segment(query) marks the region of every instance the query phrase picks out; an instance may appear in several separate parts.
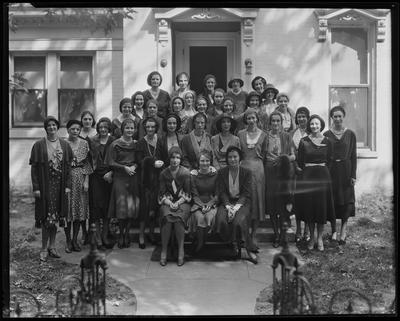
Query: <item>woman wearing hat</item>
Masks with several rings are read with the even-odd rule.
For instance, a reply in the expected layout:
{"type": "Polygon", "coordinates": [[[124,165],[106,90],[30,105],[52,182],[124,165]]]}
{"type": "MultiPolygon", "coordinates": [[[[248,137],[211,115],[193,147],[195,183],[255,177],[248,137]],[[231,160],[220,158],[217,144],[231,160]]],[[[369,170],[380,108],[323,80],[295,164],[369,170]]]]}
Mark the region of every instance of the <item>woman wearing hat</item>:
{"type": "Polygon", "coordinates": [[[296,192],[298,201],[296,205],[296,209],[309,225],[310,231],[310,240],[308,244],[308,249],[311,250],[317,245],[319,251],[324,251],[324,246],[322,236],[326,222],[335,220],[335,212],[332,189],[331,178],[329,168],[331,167],[333,154],[333,146],[331,141],[321,133],[325,126],[324,120],[318,115],[313,114],[309,119],[307,126],[307,130],[310,134],[300,140],[298,151],[298,164],[302,171],[302,176],[301,191],[297,188],[296,192]],[[314,230],[317,223],[317,244],[315,242],[314,230]]]}
{"type": "Polygon", "coordinates": [[[213,166],[218,170],[227,166],[226,161],[226,153],[227,149],[231,146],[235,146],[240,148],[239,138],[233,134],[235,132],[237,123],[233,116],[224,113],[217,118],[216,123],[216,128],[219,133],[211,138],[211,145],[213,153],[213,166]]]}
{"type": "Polygon", "coordinates": [[[239,78],[233,78],[228,82],[228,86],[230,89],[227,94],[226,97],[232,98],[236,106],[235,114],[238,115],[244,112],[246,108],[246,102],[247,92],[242,90],[242,88],[244,84],[243,80],[239,78]]]}
{"type": "Polygon", "coordinates": [[[73,157],[72,149],[68,143],[58,137],[59,122],[54,116],[48,116],[44,121],[44,128],[46,132],[46,136],[35,142],[32,148],[29,163],[31,166],[31,174],[33,194],[35,198],[35,226],[42,229],[42,246],[40,256],[40,261],[46,261],[47,256],[58,258],[60,257],[55,247],[55,241],[57,230],[57,221],[61,227],[65,225],[65,219],[68,207],[67,202],[67,196],[71,191],[71,165],[73,157]]]}
{"type": "Polygon", "coordinates": [[[189,75],[185,72],[181,72],[177,74],[175,79],[177,87],[179,88],[171,93],[171,97],[178,96],[182,98],[184,98],[184,94],[188,91],[190,90],[189,83],[190,85],[190,79],[189,75]]]}
{"type": "Polygon", "coordinates": [[[262,103],[262,111],[268,115],[268,116],[279,106],[276,102],[276,97],[279,92],[278,89],[275,88],[273,84],[267,84],[264,91],[261,95],[262,103]]]}
{"type": "Polygon", "coordinates": [[[217,81],[215,76],[211,74],[208,74],[204,77],[203,82],[203,91],[201,94],[207,99],[208,105],[209,106],[212,104],[214,104],[214,99],[213,97],[215,89],[217,85],[217,81]]]}
{"type": "MultiPolygon", "coordinates": [[[[307,128],[307,123],[310,117],[310,112],[307,107],[299,107],[296,111],[295,118],[295,122],[297,126],[294,130],[290,132],[293,141],[295,154],[297,160],[298,154],[298,149],[300,140],[308,135],[307,128]]],[[[295,239],[297,244],[302,238],[307,242],[309,241],[310,237],[309,233],[309,229],[303,217],[301,217],[299,213],[295,210],[296,220],[296,230],[295,239]],[[305,222],[304,227],[304,231],[302,234],[301,227],[301,221],[305,222]]],[[[295,186],[297,185],[300,191],[301,187],[301,172],[297,170],[297,174],[298,176],[296,181],[295,179],[295,186]]],[[[297,162],[296,163],[296,167],[298,167],[297,162]]],[[[295,197],[296,200],[296,194],[295,197]]]]}
{"type": "Polygon", "coordinates": [[[253,91],[248,94],[248,95],[246,99],[246,104],[248,109],[255,109],[258,115],[258,119],[257,126],[261,129],[266,132],[268,129],[268,116],[266,113],[262,112],[261,105],[261,97],[257,92],[253,91]]]}
{"type": "Polygon", "coordinates": [[[251,231],[252,240],[255,246],[256,230],[260,221],[265,221],[265,186],[264,165],[267,149],[267,134],[257,126],[259,119],[259,115],[256,109],[252,108],[248,108],[243,117],[243,121],[247,126],[247,128],[239,131],[238,135],[240,143],[240,148],[243,153],[243,158],[241,165],[251,171],[253,180],[251,185],[252,189],[252,193],[251,197],[252,203],[251,210],[252,232],[251,231]]]}
{"type": "Polygon", "coordinates": [[[288,105],[289,101],[289,97],[288,94],[282,92],[277,95],[276,99],[278,106],[275,110],[280,111],[283,115],[283,122],[282,124],[283,128],[286,132],[290,132],[292,130],[296,127],[295,120],[295,113],[288,105]]]}
{"type": "Polygon", "coordinates": [[[149,100],[153,99],[157,101],[158,109],[157,115],[163,119],[169,112],[170,100],[170,95],[164,90],[160,89],[160,85],[162,84],[162,77],[160,73],[155,70],[148,75],[147,80],[147,84],[151,87],[143,92],[145,96],[145,100],[149,100]]]}
{"type": "MultiPolygon", "coordinates": [[[[356,137],[353,131],[343,126],[343,121],[345,117],[346,113],[343,107],[339,106],[335,106],[330,111],[330,116],[333,122],[332,127],[323,134],[333,142],[333,162],[330,170],[332,181],[333,195],[334,197],[336,218],[341,219],[341,227],[339,241],[340,246],[346,244],[346,234],[347,222],[349,217],[355,216],[355,196],[354,187],[356,180],[357,159],[356,144],[356,137]]],[[[335,239],[334,232],[331,239],[335,239]]]]}
{"type": "Polygon", "coordinates": [[[261,76],[257,76],[252,80],[251,85],[254,91],[255,91],[260,95],[262,94],[265,88],[267,83],[265,78],[261,76]]]}
{"type": "Polygon", "coordinates": [[[133,114],[132,113],[133,108],[132,105],[132,101],[130,98],[126,97],[120,101],[119,105],[119,109],[121,114],[114,119],[112,120],[111,135],[115,137],[115,138],[119,138],[122,136],[121,127],[122,122],[126,119],[131,119],[137,122],[137,120],[133,114]]]}

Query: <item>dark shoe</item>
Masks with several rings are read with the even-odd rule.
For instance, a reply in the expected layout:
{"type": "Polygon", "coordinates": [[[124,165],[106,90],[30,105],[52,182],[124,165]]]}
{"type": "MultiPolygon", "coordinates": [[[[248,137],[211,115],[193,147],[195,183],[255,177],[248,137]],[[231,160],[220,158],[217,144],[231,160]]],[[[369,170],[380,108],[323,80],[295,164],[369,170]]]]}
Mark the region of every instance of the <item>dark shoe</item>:
{"type": "Polygon", "coordinates": [[[48,251],[49,256],[55,258],[59,258],[61,257],[55,248],[49,248],[48,251]]]}
{"type": "Polygon", "coordinates": [[[140,243],[139,241],[139,248],[141,249],[145,249],[146,248],[146,244],[144,243],[140,243]]]}
{"type": "Polygon", "coordinates": [[[178,258],[177,265],[177,266],[181,266],[184,265],[185,261],[184,258],[178,258]]]}
{"type": "Polygon", "coordinates": [[[251,262],[254,264],[258,264],[258,262],[257,255],[247,250],[247,256],[246,260],[250,261],[251,262]]]}
{"type": "Polygon", "coordinates": [[[346,240],[339,240],[338,243],[340,245],[346,245],[346,240]]]}
{"type": "Polygon", "coordinates": [[[79,245],[76,241],[72,241],[72,251],[79,252],[81,251],[81,247],[79,245]]]}
{"type": "Polygon", "coordinates": [[[272,244],[272,245],[274,248],[278,248],[280,246],[280,242],[279,238],[275,238],[272,244]]]}
{"type": "Polygon", "coordinates": [[[72,242],[70,241],[68,242],[67,240],[67,243],[65,247],[65,252],[68,253],[72,253],[72,242]]]}

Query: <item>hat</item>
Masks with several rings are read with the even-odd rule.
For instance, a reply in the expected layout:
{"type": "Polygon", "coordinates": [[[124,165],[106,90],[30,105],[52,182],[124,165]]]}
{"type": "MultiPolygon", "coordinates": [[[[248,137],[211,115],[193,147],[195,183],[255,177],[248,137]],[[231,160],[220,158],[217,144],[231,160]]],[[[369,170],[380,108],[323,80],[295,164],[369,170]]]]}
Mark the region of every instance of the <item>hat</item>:
{"type": "Polygon", "coordinates": [[[231,88],[232,88],[232,84],[234,81],[238,81],[240,83],[240,87],[243,87],[244,83],[243,80],[237,77],[238,78],[232,78],[228,83],[228,87],[231,88]]]}
{"type": "Polygon", "coordinates": [[[275,88],[273,84],[267,84],[265,87],[264,92],[262,94],[262,98],[265,98],[267,90],[273,90],[275,95],[276,96],[279,92],[280,91],[276,88],[275,88]]]}
{"type": "Polygon", "coordinates": [[[222,128],[221,126],[222,120],[227,118],[228,119],[231,121],[231,125],[230,132],[233,133],[235,132],[237,125],[237,123],[235,119],[231,116],[225,113],[224,113],[220,115],[219,115],[216,120],[216,128],[218,132],[222,132],[222,128]]]}

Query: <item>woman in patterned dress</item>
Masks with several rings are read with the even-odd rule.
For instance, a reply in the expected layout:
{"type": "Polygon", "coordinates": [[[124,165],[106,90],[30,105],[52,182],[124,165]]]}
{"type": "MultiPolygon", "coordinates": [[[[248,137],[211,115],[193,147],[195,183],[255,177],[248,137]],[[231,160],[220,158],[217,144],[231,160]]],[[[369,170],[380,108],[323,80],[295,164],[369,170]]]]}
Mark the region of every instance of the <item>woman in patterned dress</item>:
{"type": "MultiPolygon", "coordinates": [[[[346,244],[347,228],[347,222],[349,217],[355,216],[355,196],[354,187],[356,180],[357,159],[356,144],[356,137],[353,131],[343,126],[343,121],[346,114],[344,108],[340,106],[335,106],[330,111],[330,116],[333,121],[333,126],[323,134],[333,142],[333,161],[330,170],[332,181],[332,185],[335,208],[336,219],[341,219],[341,225],[339,241],[340,246],[346,244]]],[[[336,239],[333,234],[332,239],[336,239]]]]}
{"type": "MultiPolygon", "coordinates": [[[[270,124],[269,123],[270,130],[267,134],[267,150],[265,168],[264,166],[266,182],[266,212],[270,217],[274,232],[273,247],[278,247],[280,243],[281,229],[283,225],[283,222],[289,219],[286,214],[290,213],[293,206],[293,200],[285,200],[285,204],[283,204],[283,198],[281,186],[285,183],[286,186],[291,186],[282,181],[287,179],[289,184],[289,177],[282,177],[282,155],[287,155],[289,162],[294,162],[295,157],[292,139],[290,135],[282,130],[282,122],[283,118],[281,113],[275,111],[269,116],[270,124]]],[[[285,196],[291,192],[289,191],[285,191],[285,196]]],[[[293,175],[292,179],[294,179],[294,171],[293,175]]]]}
{"type": "Polygon", "coordinates": [[[69,208],[66,227],[64,229],[66,237],[66,246],[65,251],[68,253],[75,251],[79,252],[81,249],[77,241],[80,228],[81,225],[82,227],[83,236],[87,233],[86,228],[86,221],[89,217],[89,197],[88,193],[89,185],[89,176],[93,171],[90,161],[90,151],[88,142],[79,136],[82,127],[82,123],[77,120],[69,120],[67,124],[68,136],[67,142],[69,143],[73,152],[73,160],[71,166],[71,177],[72,187],[69,202],[69,208]],[[71,238],[71,224],[72,226],[72,241],[71,238]]]}
{"type": "Polygon", "coordinates": [[[108,217],[118,219],[120,233],[118,241],[118,248],[130,247],[130,239],[129,234],[132,219],[138,218],[139,212],[140,205],[138,181],[139,183],[139,164],[136,146],[133,137],[136,129],[134,120],[130,119],[125,119],[121,125],[122,136],[112,143],[106,156],[107,162],[113,172],[113,183],[111,192],[110,203],[108,211],[108,217]]]}
{"type": "Polygon", "coordinates": [[[36,141],[32,148],[29,163],[31,166],[31,174],[33,193],[35,200],[35,226],[42,229],[42,248],[40,254],[40,261],[46,261],[48,255],[55,258],[61,258],[55,247],[55,241],[57,230],[56,223],[58,222],[61,228],[65,225],[65,218],[67,215],[67,196],[71,191],[71,165],[73,153],[69,144],[58,137],[59,121],[52,116],[48,116],[44,121],[44,128],[46,131],[46,137],[36,141]]]}
{"type": "Polygon", "coordinates": [[[308,249],[311,250],[317,245],[319,251],[324,251],[323,239],[322,238],[324,228],[324,224],[328,221],[332,222],[335,218],[335,211],[332,190],[331,179],[329,169],[332,163],[333,149],[332,142],[320,132],[326,127],[323,119],[317,115],[311,115],[307,125],[307,130],[310,134],[300,140],[298,152],[298,164],[303,172],[302,177],[301,190],[295,191],[298,195],[296,200],[300,199],[295,209],[300,212],[300,216],[304,217],[310,228],[310,240],[308,244],[308,249]],[[317,244],[315,242],[315,224],[317,224],[317,244]]]}
{"type": "Polygon", "coordinates": [[[160,177],[159,201],[160,209],[160,216],[161,236],[162,248],[160,262],[161,267],[167,265],[167,254],[168,244],[170,239],[172,226],[174,229],[178,245],[178,258],[177,265],[181,267],[184,263],[184,243],[185,231],[190,214],[191,189],[190,182],[190,173],[186,168],[180,165],[182,157],[182,153],[179,147],[174,146],[169,151],[170,165],[161,172],[160,177]]]}
{"type": "Polygon", "coordinates": [[[251,195],[251,200],[252,204],[251,209],[251,224],[252,228],[251,232],[252,242],[254,246],[253,250],[257,250],[256,237],[256,231],[260,221],[265,221],[265,184],[264,165],[267,149],[267,137],[266,133],[256,126],[259,120],[257,110],[250,108],[244,113],[243,122],[247,125],[247,129],[240,130],[238,134],[240,145],[243,155],[243,159],[240,165],[250,170],[252,174],[251,195]]]}
{"type": "Polygon", "coordinates": [[[151,87],[144,91],[145,100],[156,100],[158,108],[157,112],[157,116],[164,119],[166,115],[170,112],[169,108],[170,104],[170,96],[168,92],[160,88],[162,82],[162,78],[161,74],[157,71],[153,71],[148,75],[147,80],[147,84],[151,87]]]}

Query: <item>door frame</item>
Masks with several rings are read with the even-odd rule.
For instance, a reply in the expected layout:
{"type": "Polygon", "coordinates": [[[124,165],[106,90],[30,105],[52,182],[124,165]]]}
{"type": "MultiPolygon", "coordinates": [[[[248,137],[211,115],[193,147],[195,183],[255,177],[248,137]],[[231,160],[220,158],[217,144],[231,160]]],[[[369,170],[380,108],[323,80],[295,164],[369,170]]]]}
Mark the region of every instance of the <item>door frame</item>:
{"type": "Polygon", "coordinates": [[[223,46],[227,47],[227,82],[236,75],[240,75],[240,63],[241,59],[240,54],[240,32],[185,32],[175,31],[175,75],[182,71],[189,73],[190,67],[190,55],[189,51],[191,46],[207,47],[216,46],[223,46]]]}

